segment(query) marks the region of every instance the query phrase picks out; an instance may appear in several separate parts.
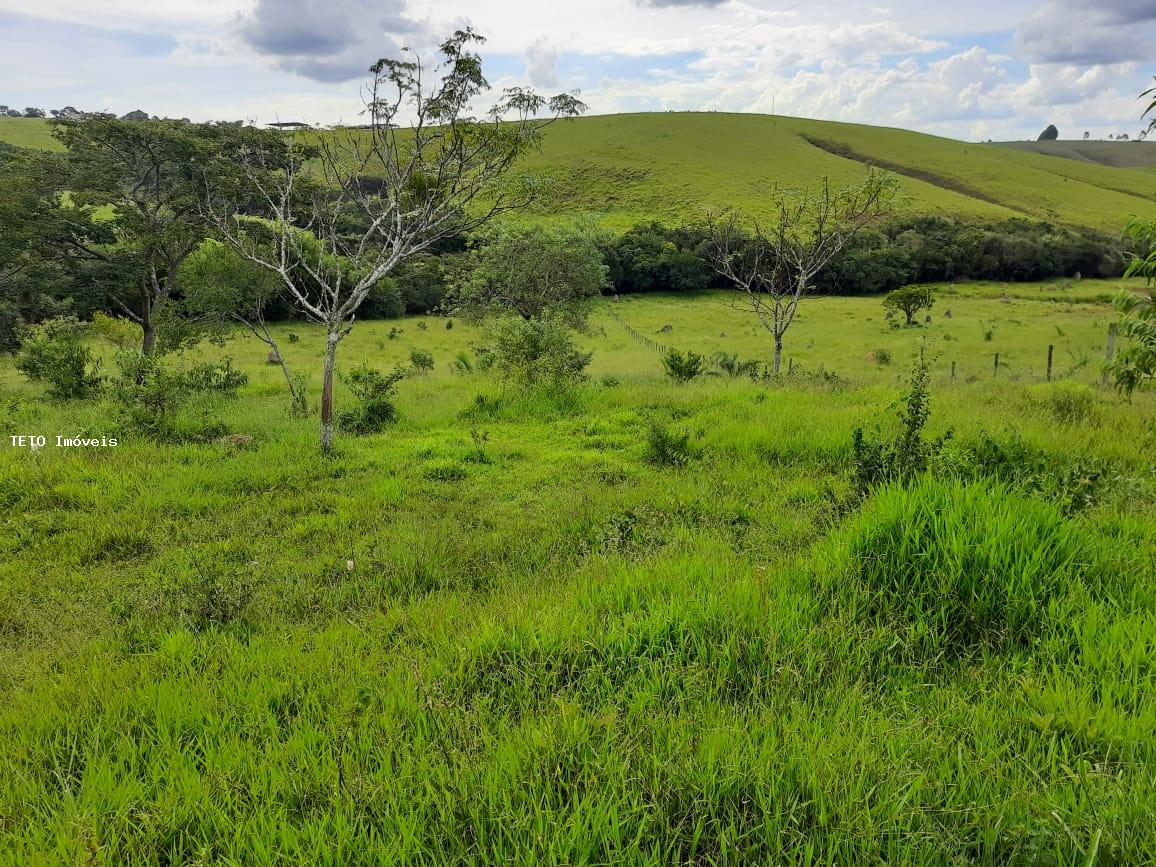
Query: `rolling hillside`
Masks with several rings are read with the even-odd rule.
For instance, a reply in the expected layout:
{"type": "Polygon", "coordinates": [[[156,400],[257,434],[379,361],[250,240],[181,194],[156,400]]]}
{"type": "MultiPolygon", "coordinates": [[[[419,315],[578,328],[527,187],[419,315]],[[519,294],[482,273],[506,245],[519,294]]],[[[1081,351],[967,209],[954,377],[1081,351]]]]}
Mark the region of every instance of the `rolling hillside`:
{"type": "MultiPolygon", "coordinates": [[[[697,220],[714,208],[734,207],[755,215],[766,215],[774,188],[806,186],[823,174],[845,183],[862,177],[864,163],[871,163],[901,174],[906,197],[901,208],[910,213],[949,214],[982,219],[1029,217],[1116,231],[1131,214],[1156,218],[1156,169],[1114,167],[1005,148],[963,142],[889,128],[749,114],[693,113],[655,113],[588,117],[551,126],[541,152],[528,160],[525,167],[554,181],[537,208],[541,213],[559,216],[595,214],[609,227],[623,228],[652,218],[671,223],[697,220]]],[[[27,146],[53,146],[44,121],[0,119],[0,140],[27,146]]]]}
{"type": "Polygon", "coordinates": [[[1116,168],[1143,168],[1156,169],[1156,142],[1128,141],[1100,141],[1060,140],[1056,141],[1011,141],[990,143],[995,146],[1014,149],[1031,153],[1061,157],[1116,168]]]}

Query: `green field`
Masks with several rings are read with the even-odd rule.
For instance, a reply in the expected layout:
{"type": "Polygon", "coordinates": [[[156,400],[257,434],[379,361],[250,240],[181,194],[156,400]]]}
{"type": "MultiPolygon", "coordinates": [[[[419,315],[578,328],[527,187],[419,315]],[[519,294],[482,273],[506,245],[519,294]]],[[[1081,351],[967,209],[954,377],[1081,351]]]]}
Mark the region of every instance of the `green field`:
{"type": "Polygon", "coordinates": [[[1015,149],[1031,153],[1054,156],[1116,168],[1156,168],[1156,142],[1130,141],[1102,141],[1059,140],[1055,141],[1021,141],[993,142],[996,146],[1015,149]]]}
{"type": "MultiPolygon", "coordinates": [[[[483,339],[476,327],[435,317],[360,323],[341,348],[339,364],[405,365],[412,348],[433,353],[435,370],[402,381],[398,422],[381,435],[340,438],[335,456],[317,452],[315,419],[290,419],[279,373],[259,344],[238,338],[225,349],[251,378],[235,399],[205,398],[185,411],[253,441],[158,444],[121,431],[109,404],[48,401],[0,358],[0,588],[0,864],[34,864],[1143,864],[1156,852],[1156,394],[1126,400],[1096,386],[1116,283],[941,286],[930,324],[893,329],[877,297],[808,299],[785,342],[795,373],[777,385],[711,374],[683,386],[665,379],[658,353],[639,337],[681,348],[768,358],[768,339],[720,293],[599,300],[583,345],[595,352],[588,383],[559,391],[513,392],[483,373],[455,371],[450,362],[483,339]],[[853,497],[850,444],[854,427],[894,431],[896,399],[919,340],[933,357],[931,434],[952,430],[939,480],[853,497]],[[1028,484],[965,473],[984,438],[1041,456],[1070,502],[1028,484]],[[951,556],[979,578],[972,597],[912,583],[901,593],[872,594],[893,570],[916,581],[951,572],[951,556]],[[7,434],[121,435],[115,450],[13,449],[7,434]],[[655,465],[647,445],[652,423],[689,438],[686,466],[655,465]],[[1060,383],[1042,382],[1049,343],[1060,383]]],[[[288,361],[318,385],[321,335],[309,325],[277,326],[288,361]]]]}
{"type": "MultiPolygon", "coordinates": [[[[767,216],[775,188],[804,188],[825,174],[846,184],[861,179],[866,162],[900,173],[905,197],[899,208],[904,212],[995,219],[1029,217],[1117,232],[1130,216],[1156,217],[1156,169],[1112,167],[935,137],[898,129],[749,114],[655,113],[588,117],[557,124],[548,131],[542,151],[526,161],[525,170],[553,181],[537,208],[540,214],[570,218],[592,213],[610,227],[622,229],[653,218],[672,224],[701,221],[711,210],[734,207],[756,216],[767,216]]],[[[0,140],[26,146],[53,146],[45,121],[0,118],[0,140]]]]}

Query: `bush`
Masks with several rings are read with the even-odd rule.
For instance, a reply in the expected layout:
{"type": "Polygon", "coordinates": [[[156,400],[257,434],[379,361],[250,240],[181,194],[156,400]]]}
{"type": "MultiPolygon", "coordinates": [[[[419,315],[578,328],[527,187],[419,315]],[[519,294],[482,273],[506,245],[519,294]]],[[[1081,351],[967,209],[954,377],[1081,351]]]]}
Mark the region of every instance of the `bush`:
{"type": "Polygon", "coordinates": [[[873,355],[876,363],[881,366],[886,366],[891,364],[893,359],[891,354],[888,349],[881,348],[874,350],[873,355]]]}
{"type": "Polygon", "coordinates": [[[923,430],[930,415],[929,370],[922,344],[912,368],[910,386],[897,413],[901,426],[899,434],[891,441],[869,440],[860,427],[853,431],[852,446],[855,487],[860,494],[866,494],[877,485],[888,482],[906,482],[927,471],[951,435],[950,431],[935,440],[924,440],[923,430]]]}
{"type": "Polygon", "coordinates": [[[484,370],[492,364],[506,379],[527,385],[543,382],[561,383],[579,381],[585,378],[584,372],[592,357],[592,353],[582,353],[575,346],[568,326],[562,318],[547,316],[527,319],[508,317],[497,320],[490,325],[491,345],[488,352],[479,351],[479,364],[484,370]]]}
{"type": "Polygon", "coordinates": [[[434,368],[434,360],[432,354],[427,351],[418,349],[415,349],[410,351],[410,360],[412,368],[417,372],[422,373],[427,373],[434,368]]]}
{"type": "Polygon", "coordinates": [[[220,362],[205,362],[196,364],[179,375],[190,392],[213,391],[232,396],[248,382],[247,374],[234,368],[230,357],[226,357],[220,362]]]}
{"type": "Polygon", "coordinates": [[[1056,421],[1062,424],[1075,424],[1088,420],[1094,413],[1098,398],[1095,390],[1089,386],[1071,381],[1065,380],[1059,382],[1038,386],[1031,390],[1031,399],[1034,404],[1045,411],[1056,421]]]}
{"type": "Polygon", "coordinates": [[[84,342],[88,327],[71,317],[58,317],[30,327],[23,334],[15,365],[29,379],[46,384],[49,394],[60,399],[85,398],[100,388],[99,362],[84,342]]]}
{"type": "Polygon", "coordinates": [[[1028,445],[1014,432],[1007,440],[1000,441],[983,432],[976,441],[960,445],[951,456],[945,455],[942,470],[965,480],[994,480],[1056,504],[1065,515],[1072,515],[1095,506],[1107,492],[1113,476],[1104,465],[1083,458],[1069,459],[1047,454],[1028,445]]]}
{"type": "Polygon", "coordinates": [[[663,357],[663,364],[668,376],[679,382],[688,382],[700,376],[705,370],[705,361],[702,355],[689,350],[685,353],[671,348],[663,357]]]}
{"type": "Polygon", "coordinates": [[[675,433],[656,420],[652,420],[648,423],[646,458],[648,462],[659,466],[678,467],[686,465],[694,455],[693,448],[690,443],[690,434],[686,432],[675,433]]]}
{"type": "Polygon", "coordinates": [[[124,350],[117,355],[116,360],[120,373],[111,392],[119,408],[122,420],[130,430],[158,440],[174,440],[182,438],[173,422],[175,414],[187,401],[190,391],[188,384],[181,375],[154,355],[147,355],[137,350],[124,350]]]}
{"type": "Polygon", "coordinates": [[[396,393],[397,384],[405,377],[405,372],[399,369],[387,375],[365,364],[360,364],[352,369],[343,379],[361,404],[338,415],[338,424],[341,429],[356,434],[369,434],[379,432],[396,419],[397,415],[392,399],[396,393]]]}
{"type": "Polygon", "coordinates": [[[721,351],[716,353],[712,356],[712,360],[723,372],[732,377],[747,376],[754,378],[760,374],[761,363],[756,360],[741,361],[737,354],[730,354],[721,351]]]}
{"type": "Polygon", "coordinates": [[[180,412],[197,393],[207,393],[232,396],[247,382],[247,376],[232,366],[231,359],[226,358],[221,362],[199,363],[183,371],[175,368],[160,356],[129,349],[121,351],[115,359],[120,372],[113,385],[112,396],[118,406],[122,420],[129,429],[159,441],[178,441],[188,439],[203,439],[224,434],[225,428],[220,423],[208,420],[179,419],[180,412]]]}
{"type": "Polygon", "coordinates": [[[925,478],[909,488],[894,485],[884,488],[848,530],[832,573],[826,576],[826,593],[835,601],[848,601],[859,616],[893,631],[900,643],[916,656],[928,661],[941,655],[953,656],[982,645],[997,648],[1030,644],[1039,634],[1050,603],[1081,577],[1088,560],[1080,530],[1050,504],[1018,496],[1003,486],[942,481],[925,478]]]}

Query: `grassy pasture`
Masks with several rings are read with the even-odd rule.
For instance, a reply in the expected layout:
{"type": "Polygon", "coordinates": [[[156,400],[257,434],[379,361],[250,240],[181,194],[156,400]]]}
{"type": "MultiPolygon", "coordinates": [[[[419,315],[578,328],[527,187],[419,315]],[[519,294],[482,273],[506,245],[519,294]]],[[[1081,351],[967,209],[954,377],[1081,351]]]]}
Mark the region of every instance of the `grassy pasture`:
{"type": "MultiPolygon", "coordinates": [[[[434,317],[358,324],[338,358],[392,368],[418,347],[435,355],[435,371],[402,382],[399,423],[382,435],[341,439],[336,457],[316,453],[316,419],[288,419],[279,375],[258,344],[238,340],[226,349],[252,378],[237,398],[195,405],[252,444],[126,442],[106,451],[0,449],[0,863],[665,864],[1144,863],[1156,849],[1156,582],[1156,397],[1097,394],[1081,419],[1059,419],[1041,371],[1048,342],[1058,358],[1100,358],[1114,284],[1078,284],[943,287],[928,327],[891,329],[878,299],[813,299],[788,336],[787,353],[805,371],[837,371],[840,384],[797,377],[778,387],[713,376],[680,386],[663,378],[658,356],[623,327],[680,348],[767,357],[767,340],[718,294],[599,301],[586,344],[596,352],[589,383],[566,393],[509,393],[484,374],[451,372],[449,362],[481,337],[471,326],[434,317]],[[951,427],[960,446],[986,432],[1040,449],[1062,464],[1102,461],[1116,477],[1095,507],[1068,517],[1047,501],[993,484],[880,492],[858,507],[849,500],[849,440],[855,425],[891,427],[897,376],[924,335],[935,352],[933,434],[951,427]],[[987,586],[1010,575],[1048,580],[994,594],[996,639],[975,645],[933,631],[939,587],[902,597],[872,595],[890,575],[936,576],[918,564],[958,543],[987,586]],[[689,433],[695,456],[685,468],[656,467],[645,459],[648,421],[689,433]],[[1030,640],[1003,644],[999,605],[1023,602],[1016,621],[1030,640]],[[878,348],[892,352],[892,365],[866,360],[878,348]],[[992,351],[1009,363],[992,378],[992,351]]],[[[46,401],[0,360],[4,433],[116,433],[107,406],[46,401]]],[[[313,327],[279,326],[288,360],[317,383],[321,343],[313,327]]],[[[1089,384],[1099,378],[1094,360],[1069,374],[1089,384]]]]}
{"type": "MultiPolygon", "coordinates": [[[[657,219],[673,224],[699,221],[711,210],[732,207],[755,216],[767,217],[775,187],[794,188],[812,185],[816,177],[827,175],[840,184],[860,180],[867,162],[899,173],[905,198],[899,209],[905,213],[951,215],[977,219],[1035,218],[1117,232],[1129,216],[1156,217],[1156,169],[1149,167],[1118,168],[1018,150],[963,142],[891,128],[752,114],[673,112],[593,116],[555,124],[546,133],[542,150],[523,161],[522,170],[552,181],[538,204],[537,214],[568,219],[593,214],[606,226],[623,230],[638,222],[657,219]]],[[[58,147],[44,120],[0,119],[0,140],[28,147],[58,147]]]]}

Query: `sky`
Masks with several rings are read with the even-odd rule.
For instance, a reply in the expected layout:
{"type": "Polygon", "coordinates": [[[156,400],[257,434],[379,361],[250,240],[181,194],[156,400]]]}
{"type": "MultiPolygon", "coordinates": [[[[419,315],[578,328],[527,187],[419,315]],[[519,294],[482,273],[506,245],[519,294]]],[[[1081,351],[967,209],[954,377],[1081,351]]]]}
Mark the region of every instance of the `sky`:
{"type": "Polygon", "coordinates": [[[879,0],[879,5],[839,0],[473,0],[0,0],[0,105],[115,111],[142,109],[150,114],[199,120],[298,121],[320,124],[357,123],[369,64],[407,48],[431,62],[440,38],[468,24],[488,39],[481,51],[487,78],[495,88],[528,84],[545,94],[577,90],[591,113],[694,110],[769,113],[907,128],[965,140],[1033,139],[1051,122],[1065,139],[1139,133],[1144,104],[1137,98],[1156,74],[1156,0],[879,0]]]}

